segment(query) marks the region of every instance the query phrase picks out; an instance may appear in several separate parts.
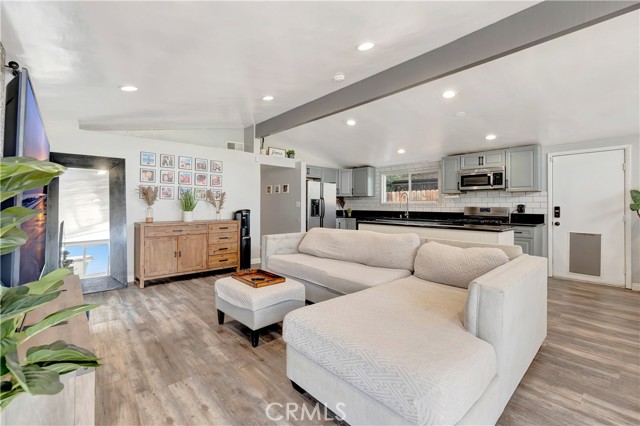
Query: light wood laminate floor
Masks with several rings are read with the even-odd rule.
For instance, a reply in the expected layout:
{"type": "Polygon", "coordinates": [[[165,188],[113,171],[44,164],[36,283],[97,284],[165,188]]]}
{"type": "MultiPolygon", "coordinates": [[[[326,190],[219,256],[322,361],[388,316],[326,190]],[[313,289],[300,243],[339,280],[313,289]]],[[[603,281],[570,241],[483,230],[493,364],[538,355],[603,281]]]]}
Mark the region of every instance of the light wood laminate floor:
{"type": "MultiPolygon", "coordinates": [[[[331,419],[312,422],[293,418],[271,421],[265,414],[268,404],[304,403],[311,412],[316,401],[293,390],[285,374],[285,348],[279,324],[273,326],[260,338],[260,346],[253,349],[248,339],[248,329],[228,317],[224,326],[218,326],[214,304],[213,284],[219,276],[207,276],[149,286],[142,290],[135,287],[84,296],[86,301],[103,305],[92,312],[90,323],[95,350],[103,359],[103,366],[97,370],[96,420],[99,425],[188,425],[340,424],[331,419]]],[[[594,425],[599,424],[640,425],[640,293],[589,284],[550,279],[548,337],[500,419],[499,425],[594,425]]],[[[285,412],[279,405],[273,405],[270,412],[274,417],[285,412]]]]}

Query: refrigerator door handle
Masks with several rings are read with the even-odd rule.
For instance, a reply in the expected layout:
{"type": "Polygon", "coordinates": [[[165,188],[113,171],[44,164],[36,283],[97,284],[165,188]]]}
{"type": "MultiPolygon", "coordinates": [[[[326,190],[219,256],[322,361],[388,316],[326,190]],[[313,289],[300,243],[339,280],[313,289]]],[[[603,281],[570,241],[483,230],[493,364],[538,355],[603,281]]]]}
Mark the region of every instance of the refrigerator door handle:
{"type": "Polygon", "coordinates": [[[320,220],[320,226],[323,227],[324,227],[325,206],[325,202],[324,198],[321,198],[320,201],[321,205],[320,220]]]}

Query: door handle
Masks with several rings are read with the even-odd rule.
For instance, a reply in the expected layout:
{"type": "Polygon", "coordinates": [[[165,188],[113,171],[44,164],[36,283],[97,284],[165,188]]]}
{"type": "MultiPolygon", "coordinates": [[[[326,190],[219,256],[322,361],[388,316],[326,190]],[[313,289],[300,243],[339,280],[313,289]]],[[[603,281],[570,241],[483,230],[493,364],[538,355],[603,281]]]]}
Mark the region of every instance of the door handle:
{"type": "Polygon", "coordinates": [[[554,223],[555,226],[560,226],[560,222],[557,221],[555,222],[554,223]]]}

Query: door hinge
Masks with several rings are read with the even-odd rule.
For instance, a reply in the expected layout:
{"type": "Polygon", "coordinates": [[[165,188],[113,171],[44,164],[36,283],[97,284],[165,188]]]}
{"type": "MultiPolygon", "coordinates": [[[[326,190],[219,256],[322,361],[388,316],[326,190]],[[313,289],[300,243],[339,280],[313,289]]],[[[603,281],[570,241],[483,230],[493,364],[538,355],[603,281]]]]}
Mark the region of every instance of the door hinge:
{"type": "Polygon", "coordinates": [[[626,171],[626,163],[623,163],[622,166],[622,170],[625,171],[626,171]]]}

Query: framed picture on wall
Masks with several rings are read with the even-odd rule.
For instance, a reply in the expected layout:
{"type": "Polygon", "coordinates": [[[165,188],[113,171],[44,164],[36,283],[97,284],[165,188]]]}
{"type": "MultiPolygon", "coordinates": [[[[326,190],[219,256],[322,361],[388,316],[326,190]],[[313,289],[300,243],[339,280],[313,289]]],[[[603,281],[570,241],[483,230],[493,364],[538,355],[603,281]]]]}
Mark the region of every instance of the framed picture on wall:
{"type": "Polygon", "coordinates": [[[147,152],[141,151],[140,156],[140,165],[142,166],[155,167],[156,165],[156,154],[151,152],[147,152]]]}
{"type": "Polygon", "coordinates": [[[271,185],[267,185],[266,188],[266,194],[273,194],[273,186],[271,185]]]}
{"type": "Polygon", "coordinates": [[[222,173],[223,171],[223,162],[221,161],[215,160],[211,160],[211,166],[210,171],[213,173],[222,173]]]}
{"type": "Polygon", "coordinates": [[[192,157],[180,156],[178,158],[178,168],[184,170],[192,170],[192,157]]]}
{"type": "Polygon", "coordinates": [[[195,169],[196,171],[200,171],[207,172],[208,160],[206,159],[195,158],[195,169]]]}
{"type": "Polygon", "coordinates": [[[179,186],[178,189],[178,198],[182,200],[182,196],[187,192],[189,192],[193,190],[193,188],[184,186],[179,186]]]}
{"type": "Polygon", "coordinates": [[[280,193],[280,189],[281,189],[280,185],[275,185],[274,189],[274,193],[276,194],[280,193]]]}
{"type": "Polygon", "coordinates": [[[160,194],[159,198],[162,199],[174,199],[174,187],[172,186],[161,186],[160,189],[160,194]]]}
{"type": "Polygon", "coordinates": [[[141,168],[140,171],[140,182],[153,183],[155,183],[156,179],[156,175],[155,177],[156,171],[153,169],[149,169],[141,168]]]}
{"type": "Polygon", "coordinates": [[[196,200],[205,200],[206,198],[206,189],[202,188],[195,188],[195,192],[194,195],[196,200]]]}
{"type": "Polygon", "coordinates": [[[208,175],[205,173],[196,173],[194,174],[195,184],[197,186],[207,186],[208,183],[207,180],[208,175]]]}
{"type": "Polygon", "coordinates": [[[215,187],[221,187],[222,185],[222,175],[217,175],[213,174],[212,176],[211,174],[210,186],[215,187]]]}
{"type": "Polygon", "coordinates": [[[161,154],[160,157],[160,167],[165,168],[174,168],[175,166],[175,155],[161,154]]]}
{"type": "Polygon", "coordinates": [[[160,183],[167,184],[171,184],[175,183],[175,171],[171,170],[160,170],[160,183]]]}
{"type": "Polygon", "coordinates": [[[191,185],[192,183],[192,174],[193,173],[189,172],[180,171],[178,174],[178,183],[181,185],[191,185]]]}
{"type": "Polygon", "coordinates": [[[282,187],[282,193],[289,193],[289,184],[283,184],[282,187]]]}

